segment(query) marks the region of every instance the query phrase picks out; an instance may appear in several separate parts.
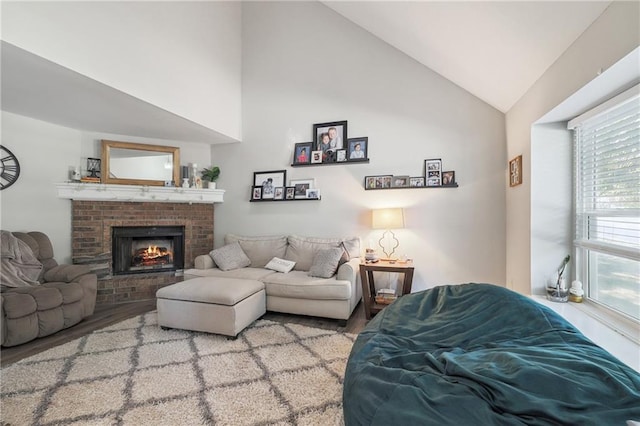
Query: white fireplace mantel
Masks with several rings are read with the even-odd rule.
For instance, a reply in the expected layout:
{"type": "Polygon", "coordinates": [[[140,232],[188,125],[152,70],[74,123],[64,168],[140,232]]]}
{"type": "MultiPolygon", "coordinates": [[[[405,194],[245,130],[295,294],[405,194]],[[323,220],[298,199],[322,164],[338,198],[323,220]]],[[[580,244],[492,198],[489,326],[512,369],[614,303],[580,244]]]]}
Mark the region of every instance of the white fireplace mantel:
{"type": "Polygon", "coordinates": [[[56,183],[58,197],[75,200],[98,201],[143,202],[199,203],[222,203],[225,190],[217,189],[198,189],[152,186],[82,183],[56,183]]]}

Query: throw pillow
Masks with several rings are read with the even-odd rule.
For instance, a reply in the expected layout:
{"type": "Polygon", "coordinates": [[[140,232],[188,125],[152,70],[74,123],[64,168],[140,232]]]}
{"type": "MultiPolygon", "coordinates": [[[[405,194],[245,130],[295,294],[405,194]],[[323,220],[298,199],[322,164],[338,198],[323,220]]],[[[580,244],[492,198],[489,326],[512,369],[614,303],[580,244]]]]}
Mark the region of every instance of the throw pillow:
{"type": "Polygon", "coordinates": [[[235,242],[214,250],[209,253],[212,258],[220,270],[226,271],[249,266],[251,262],[242,249],[239,243],[235,242]]]}
{"type": "Polygon", "coordinates": [[[344,254],[344,250],[341,248],[332,248],[330,249],[319,250],[314,257],[313,262],[309,271],[309,276],[324,278],[330,278],[335,274],[340,260],[344,254]]]}
{"type": "Polygon", "coordinates": [[[293,269],[295,262],[283,259],[277,258],[279,257],[275,257],[265,265],[265,269],[270,269],[278,272],[287,273],[293,269]]]}

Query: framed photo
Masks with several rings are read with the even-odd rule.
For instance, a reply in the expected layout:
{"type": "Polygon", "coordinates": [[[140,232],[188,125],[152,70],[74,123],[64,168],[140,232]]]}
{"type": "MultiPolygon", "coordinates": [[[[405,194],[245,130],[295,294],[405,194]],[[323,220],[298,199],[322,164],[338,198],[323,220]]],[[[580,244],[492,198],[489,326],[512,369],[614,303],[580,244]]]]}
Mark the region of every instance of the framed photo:
{"type": "Polygon", "coordinates": [[[282,187],[286,186],[286,170],[279,170],[275,171],[255,172],[254,171],[253,186],[262,186],[262,199],[273,199],[276,186],[277,187],[282,187]]]}
{"type": "Polygon", "coordinates": [[[347,151],[346,149],[336,150],[336,162],[343,162],[347,161],[347,151]]]}
{"type": "Polygon", "coordinates": [[[307,142],[303,143],[295,143],[293,163],[294,165],[303,164],[309,164],[311,157],[311,153],[313,149],[313,142],[307,142]]]}
{"type": "Polygon", "coordinates": [[[290,186],[294,187],[294,199],[303,199],[307,198],[306,193],[307,189],[313,189],[315,186],[315,179],[292,179],[290,182],[290,186]]]}
{"type": "Polygon", "coordinates": [[[284,187],[276,187],[274,190],[274,195],[273,199],[276,200],[283,200],[284,198],[284,187]]]}
{"type": "Polygon", "coordinates": [[[295,197],[295,187],[286,187],[285,194],[285,200],[293,200],[295,197]]]}
{"type": "Polygon", "coordinates": [[[334,122],[320,123],[313,125],[313,131],[315,146],[315,150],[321,150],[324,154],[328,151],[334,151],[348,148],[345,146],[347,139],[347,121],[338,121],[334,122]]]}
{"type": "Polygon", "coordinates": [[[398,188],[409,187],[410,185],[410,176],[406,176],[402,175],[404,176],[393,176],[392,183],[392,187],[398,188]]]}
{"type": "Polygon", "coordinates": [[[424,187],[425,185],[425,178],[423,177],[411,177],[409,181],[409,186],[412,187],[424,187]]]}
{"type": "Polygon", "coordinates": [[[252,192],[251,199],[254,200],[261,200],[262,198],[262,186],[252,186],[252,192]]]}
{"type": "Polygon", "coordinates": [[[522,154],[513,159],[509,162],[510,184],[511,187],[516,186],[522,183],[522,154]]]}
{"type": "Polygon", "coordinates": [[[443,171],[442,174],[442,185],[445,186],[452,186],[456,184],[455,177],[455,171],[443,171]]]}
{"type": "Polygon", "coordinates": [[[347,147],[348,153],[348,161],[362,161],[368,159],[368,137],[362,137],[360,138],[356,138],[348,139],[347,147]]]}
{"type": "Polygon", "coordinates": [[[320,150],[316,150],[318,151],[312,151],[311,156],[311,163],[322,163],[323,159],[323,152],[320,150]]]}
{"type": "Polygon", "coordinates": [[[442,186],[442,159],[426,159],[425,162],[425,172],[426,186],[442,186]]]}
{"type": "Polygon", "coordinates": [[[392,175],[379,175],[375,176],[365,176],[365,190],[383,189],[392,187],[392,175]]]}
{"type": "Polygon", "coordinates": [[[320,199],[320,190],[315,188],[311,188],[306,190],[306,198],[309,199],[320,199]]]}

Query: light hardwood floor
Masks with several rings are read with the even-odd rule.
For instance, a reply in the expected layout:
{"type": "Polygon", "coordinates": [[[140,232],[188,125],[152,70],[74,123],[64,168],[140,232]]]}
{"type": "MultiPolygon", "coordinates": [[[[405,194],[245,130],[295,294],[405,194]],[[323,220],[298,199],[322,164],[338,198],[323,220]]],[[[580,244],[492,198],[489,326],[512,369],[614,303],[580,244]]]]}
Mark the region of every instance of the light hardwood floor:
{"type": "MultiPolygon", "coordinates": [[[[144,301],[118,304],[97,306],[93,315],[74,326],[49,336],[31,341],[18,346],[0,349],[0,365],[3,367],[46,350],[78,338],[97,330],[146,312],[156,309],[155,300],[144,301]]],[[[323,318],[269,312],[262,318],[274,321],[300,324],[312,327],[342,331],[357,334],[363,329],[367,322],[362,302],[356,308],[350,318],[345,325],[339,321],[323,318]]]]}

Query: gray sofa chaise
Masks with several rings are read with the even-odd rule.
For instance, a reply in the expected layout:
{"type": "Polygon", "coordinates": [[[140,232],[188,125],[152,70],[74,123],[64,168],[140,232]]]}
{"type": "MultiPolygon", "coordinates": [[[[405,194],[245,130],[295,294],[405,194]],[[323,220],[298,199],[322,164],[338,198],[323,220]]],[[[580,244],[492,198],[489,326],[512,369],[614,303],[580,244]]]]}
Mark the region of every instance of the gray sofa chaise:
{"type": "MultiPolygon", "coordinates": [[[[3,279],[8,282],[2,283],[0,295],[0,345],[7,347],[22,344],[37,338],[46,336],[79,323],[84,318],[93,314],[96,302],[97,286],[97,276],[90,272],[89,267],[80,265],[59,265],[53,257],[54,253],[50,239],[43,232],[13,232],[9,233],[27,244],[31,251],[42,265],[42,270],[35,284],[16,287],[10,287],[4,284],[9,284],[7,277],[3,271],[3,279]]],[[[3,266],[6,259],[3,252],[3,266]]]]}
{"type": "Polygon", "coordinates": [[[225,237],[225,245],[238,244],[251,263],[244,267],[223,270],[216,265],[211,254],[196,256],[194,268],[185,271],[185,278],[202,277],[222,277],[261,281],[264,285],[266,296],[266,311],[322,317],[347,321],[363,295],[359,280],[360,242],[359,237],[343,238],[317,238],[294,235],[260,236],[241,236],[229,233],[225,237]],[[343,249],[343,257],[330,277],[311,276],[310,271],[318,261],[318,257],[336,248],[343,249]],[[296,262],[291,272],[284,273],[265,268],[274,257],[296,262]]]}

